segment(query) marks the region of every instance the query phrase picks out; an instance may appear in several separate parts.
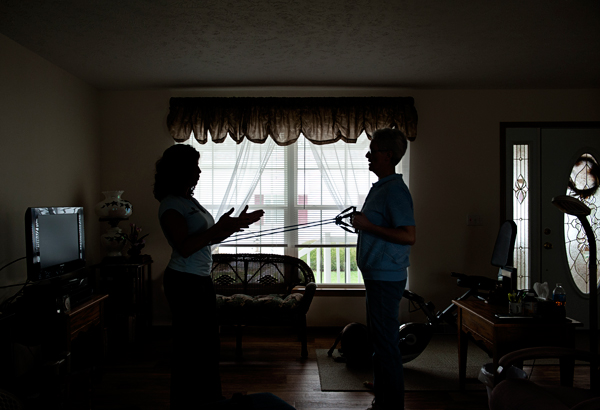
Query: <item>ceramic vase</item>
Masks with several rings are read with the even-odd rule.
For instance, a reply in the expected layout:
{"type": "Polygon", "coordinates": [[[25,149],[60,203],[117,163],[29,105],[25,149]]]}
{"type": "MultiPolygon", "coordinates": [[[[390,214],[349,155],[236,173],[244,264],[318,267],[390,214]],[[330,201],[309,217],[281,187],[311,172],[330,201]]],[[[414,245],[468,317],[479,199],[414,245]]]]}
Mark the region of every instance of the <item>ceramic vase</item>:
{"type": "Polygon", "coordinates": [[[130,202],[121,198],[124,191],[103,191],[105,198],[95,206],[95,212],[101,220],[118,219],[126,219],[130,217],[132,213],[132,207],[130,202]]]}
{"type": "Polygon", "coordinates": [[[105,234],[101,235],[101,242],[107,253],[106,256],[111,258],[116,257],[121,257],[123,248],[125,246],[126,240],[122,233],[122,230],[118,227],[111,227],[107,229],[105,234]]]}

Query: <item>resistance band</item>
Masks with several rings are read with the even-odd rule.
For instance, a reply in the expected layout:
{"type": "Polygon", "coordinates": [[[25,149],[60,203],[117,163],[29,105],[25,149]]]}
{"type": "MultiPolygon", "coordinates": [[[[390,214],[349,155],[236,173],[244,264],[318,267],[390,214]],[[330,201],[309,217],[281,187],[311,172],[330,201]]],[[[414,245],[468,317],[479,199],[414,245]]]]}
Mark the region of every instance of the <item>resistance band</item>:
{"type": "Polygon", "coordinates": [[[357,233],[351,225],[343,219],[349,218],[356,213],[356,207],[352,206],[343,211],[334,218],[313,222],[288,226],[279,228],[275,228],[254,233],[241,233],[224,241],[220,242],[220,244],[228,243],[240,240],[253,238],[280,233],[312,227],[320,226],[332,223],[334,223],[350,233],[357,233]]]}

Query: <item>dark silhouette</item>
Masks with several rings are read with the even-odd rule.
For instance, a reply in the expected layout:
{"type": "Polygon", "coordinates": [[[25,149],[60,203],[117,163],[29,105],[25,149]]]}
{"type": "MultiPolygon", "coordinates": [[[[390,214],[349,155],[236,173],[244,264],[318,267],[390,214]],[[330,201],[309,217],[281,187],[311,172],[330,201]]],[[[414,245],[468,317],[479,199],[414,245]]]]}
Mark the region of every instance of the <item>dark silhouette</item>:
{"type": "Polygon", "coordinates": [[[202,174],[198,164],[200,153],[192,147],[187,145],[174,145],[167,149],[156,164],[154,195],[160,202],[159,217],[162,229],[172,249],[172,254],[164,275],[164,291],[170,307],[172,316],[172,331],[171,410],[199,408],[223,399],[219,368],[219,354],[220,344],[216,314],[216,295],[210,275],[212,263],[211,245],[219,242],[259,220],[264,213],[261,209],[247,214],[247,206],[238,217],[232,217],[233,208],[223,215],[216,224],[211,214],[191,195],[202,174]]]}
{"type": "Polygon", "coordinates": [[[416,232],[411,195],[401,175],[395,173],[395,168],[406,152],[407,142],[405,135],[401,131],[394,129],[382,129],[374,132],[369,151],[366,156],[369,162],[369,169],[380,179],[371,188],[361,211],[352,216],[352,225],[358,230],[357,263],[362,273],[366,289],[367,323],[370,339],[373,346],[373,387],[375,398],[370,409],[374,410],[389,409],[399,410],[404,409],[404,386],[402,358],[399,346],[399,304],[406,286],[410,248],[415,242],[416,232]]]}

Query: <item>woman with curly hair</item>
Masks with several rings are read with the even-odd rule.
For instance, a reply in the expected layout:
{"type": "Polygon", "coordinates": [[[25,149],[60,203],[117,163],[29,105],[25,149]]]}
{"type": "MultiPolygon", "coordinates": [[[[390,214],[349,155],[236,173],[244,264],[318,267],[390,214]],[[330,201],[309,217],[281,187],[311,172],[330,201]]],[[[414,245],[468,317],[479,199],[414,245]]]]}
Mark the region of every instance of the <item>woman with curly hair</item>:
{"type": "Polygon", "coordinates": [[[172,316],[172,332],[171,409],[202,407],[223,399],[219,369],[219,354],[220,344],[216,311],[216,296],[210,273],[212,265],[211,245],[217,243],[257,222],[265,214],[261,209],[248,214],[247,205],[238,217],[232,217],[233,208],[227,212],[215,223],[213,217],[192,195],[201,173],[199,166],[200,153],[191,146],[182,144],[169,147],[156,164],[154,195],[159,202],[159,218],[162,230],[172,249],[171,257],[164,274],[164,291],[170,307],[172,316]]]}

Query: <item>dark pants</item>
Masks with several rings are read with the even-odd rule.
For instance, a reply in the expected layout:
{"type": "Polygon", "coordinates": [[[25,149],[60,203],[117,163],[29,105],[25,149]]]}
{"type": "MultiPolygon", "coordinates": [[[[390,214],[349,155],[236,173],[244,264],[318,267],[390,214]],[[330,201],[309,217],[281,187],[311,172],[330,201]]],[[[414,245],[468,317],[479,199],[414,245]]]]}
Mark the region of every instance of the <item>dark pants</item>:
{"type": "Polygon", "coordinates": [[[202,408],[202,405],[222,399],[222,395],[219,368],[219,353],[220,347],[219,330],[216,315],[216,296],[211,278],[177,271],[167,268],[164,277],[164,291],[170,307],[172,316],[172,359],[170,409],[177,409],[202,408]]]}
{"type": "Polygon", "coordinates": [[[402,358],[399,346],[400,339],[399,330],[399,306],[406,284],[406,280],[400,281],[389,281],[365,280],[367,312],[367,324],[374,351],[373,356],[373,384],[375,396],[375,403],[378,408],[400,410],[404,409],[404,384],[402,358]]]}

